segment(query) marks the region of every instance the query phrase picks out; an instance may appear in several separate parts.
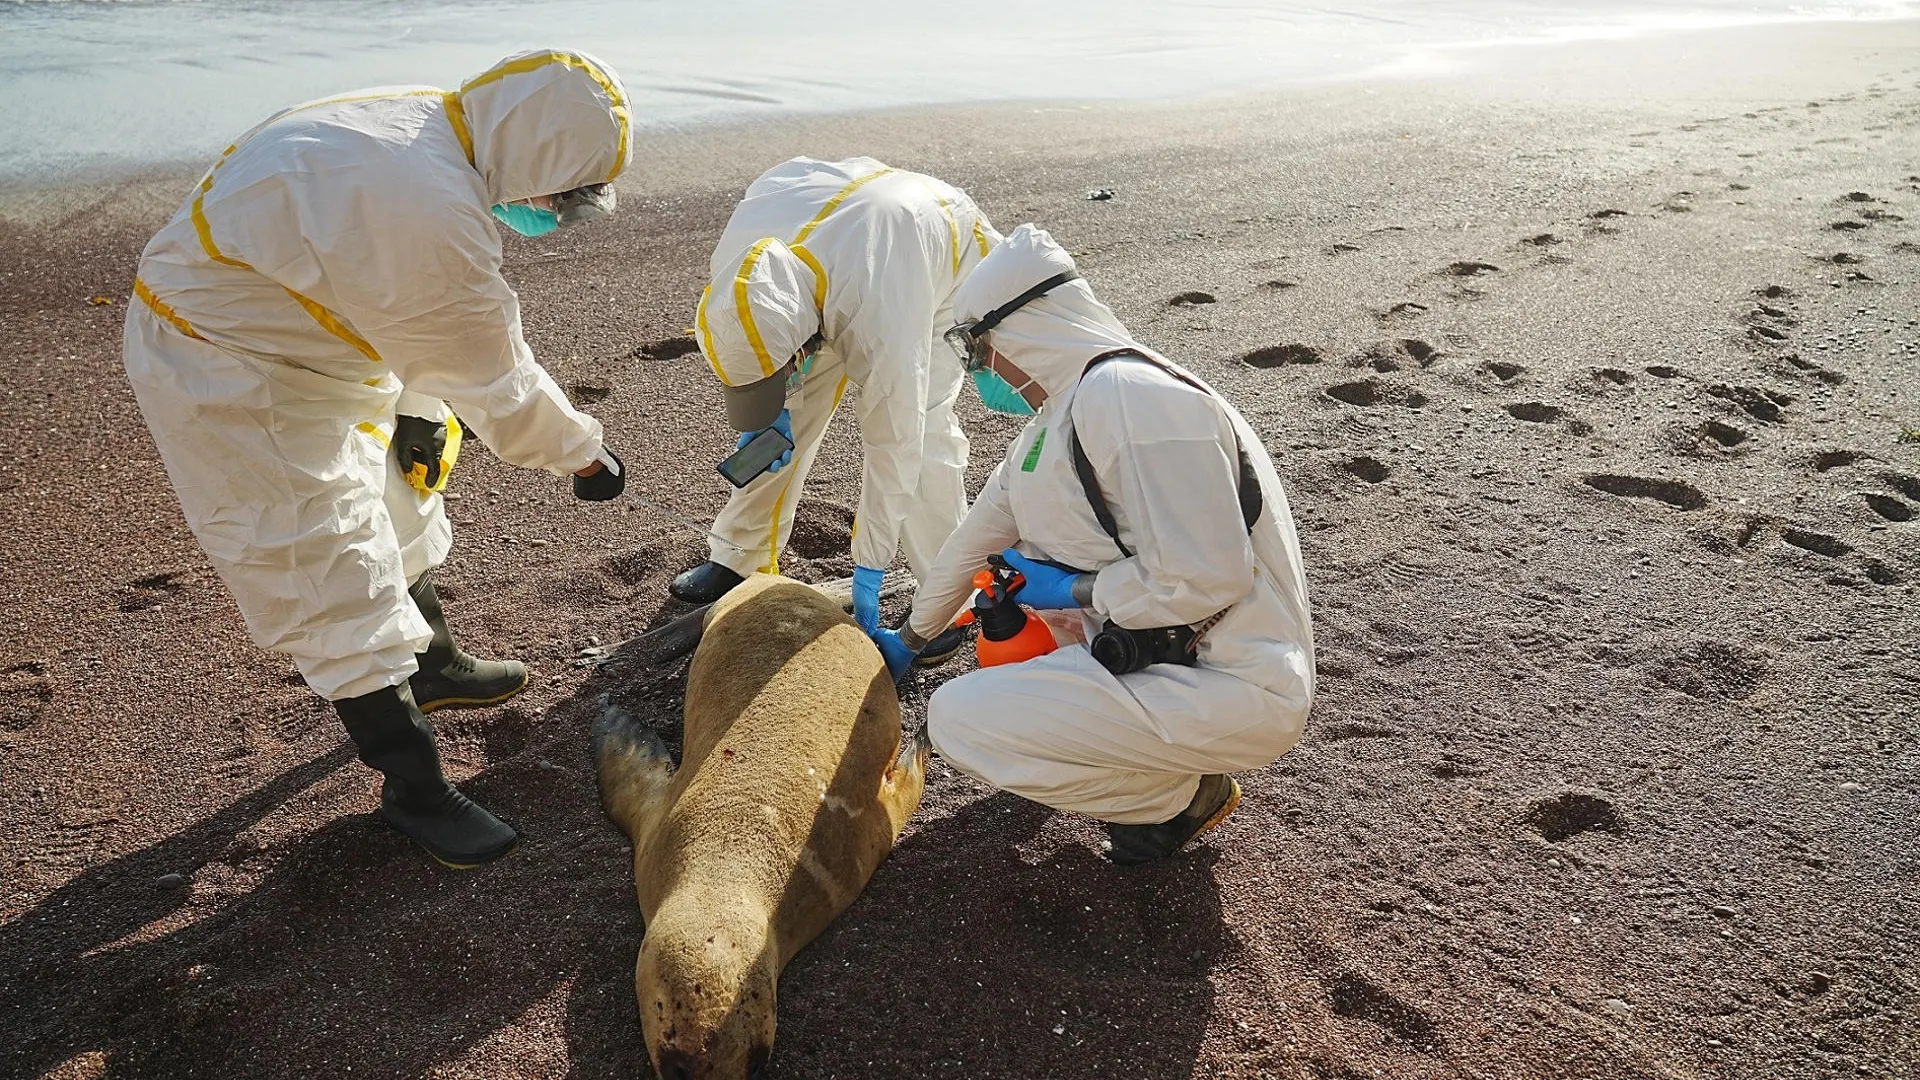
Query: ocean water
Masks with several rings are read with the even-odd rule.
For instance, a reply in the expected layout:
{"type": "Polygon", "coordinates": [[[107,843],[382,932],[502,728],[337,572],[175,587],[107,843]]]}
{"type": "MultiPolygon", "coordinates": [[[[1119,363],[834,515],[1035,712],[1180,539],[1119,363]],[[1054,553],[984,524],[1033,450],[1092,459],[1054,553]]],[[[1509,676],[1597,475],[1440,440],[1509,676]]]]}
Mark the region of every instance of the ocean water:
{"type": "Polygon", "coordinates": [[[537,4],[502,0],[0,0],[0,180],[57,180],[76,171],[207,159],[235,135],[283,105],[361,87],[420,83],[450,87],[518,48],[559,45],[586,48],[621,71],[642,126],[683,126],[785,111],[835,111],[992,100],[1167,98],[1276,87],[1290,82],[1419,73],[1469,61],[1476,44],[1614,37],[1711,26],[1800,20],[1910,17],[1920,4],[1898,0],[1358,0],[1264,3],[1235,0],[978,0],[942,5],[846,0],[704,0],[549,0],[537,4]]]}

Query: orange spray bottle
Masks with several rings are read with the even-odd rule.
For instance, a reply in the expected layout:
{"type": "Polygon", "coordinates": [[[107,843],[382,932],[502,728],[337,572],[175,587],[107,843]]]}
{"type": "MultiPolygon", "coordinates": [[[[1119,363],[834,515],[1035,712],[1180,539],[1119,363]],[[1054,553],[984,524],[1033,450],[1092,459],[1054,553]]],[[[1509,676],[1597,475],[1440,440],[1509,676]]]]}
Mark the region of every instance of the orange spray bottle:
{"type": "Polygon", "coordinates": [[[976,573],[973,583],[977,592],[973,610],[979,629],[976,645],[977,663],[981,667],[1021,662],[1053,651],[1058,646],[1051,630],[1044,621],[1033,615],[1018,603],[1016,595],[1025,584],[1025,578],[1010,567],[1001,555],[988,556],[989,568],[976,573]]]}

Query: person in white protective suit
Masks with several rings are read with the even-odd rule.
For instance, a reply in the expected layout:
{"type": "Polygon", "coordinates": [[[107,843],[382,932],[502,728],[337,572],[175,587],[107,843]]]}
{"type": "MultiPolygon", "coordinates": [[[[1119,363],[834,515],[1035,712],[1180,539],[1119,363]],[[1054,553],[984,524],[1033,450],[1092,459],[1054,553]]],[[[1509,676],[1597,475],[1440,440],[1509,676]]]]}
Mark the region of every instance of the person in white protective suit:
{"type": "Polygon", "coordinates": [[[1298,542],[1285,495],[1260,439],[1233,407],[1189,373],[1140,345],[1078,276],[1071,258],[1043,231],[1024,224],[984,260],[954,298],[959,323],[948,335],[992,408],[1035,413],[922,580],[906,627],[874,636],[897,675],[926,637],[946,627],[969,598],[973,576],[999,553],[1027,579],[1014,598],[1044,612],[1062,647],[1033,659],[983,669],[946,683],[930,698],[928,724],[933,745],[954,767],[1000,789],[1106,822],[1113,860],[1127,865],[1165,856],[1228,816],[1240,798],[1230,774],[1269,765],[1300,739],[1315,686],[1310,616],[1298,542]]]}
{"type": "Polygon", "coordinates": [[[521,663],[474,659],[453,641],[428,574],[445,559],[452,538],[441,495],[463,423],[506,462],[572,476],[578,497],[611,500],[625,481],[598,422],[575,410],[523,340],[516,296],[501,276],[502,244],[495,221],[530,234],[613,211],[612,183],[632,157],[628,99],[615,72],[585,53],[556,50],[516,54],[450,92],[426,88],[372,89],[282,110],[226,149],[142,255],[123,337],[126,371],[189,523],[262,647],[291,654],[310,687],[334,703],[363,761],[383,774],[381,815],[444,864],[467,868],[507,854],[517,834],[446,782],[425,710],[498,702],[522,690],[528,677],[521,663]]]}
{"type": "MultiPolygon", "coordinates": [[[[1000,238],[966,193],[933,178],[862,158],[830,163],[800,157],[771,168],[750,185],[711,256],[711,281],[695,315],[699,346],[722,384],[727,416],[744,446],[762,430],[774,426],[795,443],[791,456],[736,491],[714,524],[709,560],[677,577],[670,591],[693,604],[712,601],[757,570],[776,572],[808,471],[846,387],[856,386],[864,461],[854,534],[854,614],[865,629],[877,629],[879,583],[900,547],[916,574],[927,573],[940,546],[966,513],[965,477],[968,443],[953,410],[965,373],[939,337],[951,322],[952,293],[1000,238]]],[[[957,651],[962,637],[951,631],[921,658],[928,663],[957,651]]]]}

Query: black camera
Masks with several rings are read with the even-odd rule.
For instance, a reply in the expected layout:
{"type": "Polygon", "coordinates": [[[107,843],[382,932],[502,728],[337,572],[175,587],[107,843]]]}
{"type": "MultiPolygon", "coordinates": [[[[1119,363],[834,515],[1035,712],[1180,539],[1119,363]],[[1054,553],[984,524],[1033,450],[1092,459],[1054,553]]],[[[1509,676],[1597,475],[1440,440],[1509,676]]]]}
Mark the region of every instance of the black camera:
{"type": "Polygon", "coordinates": [[[1137,672],[1151,665],[1160,663],[1190,666],[1196,665],[1199,635],[1192,626],[1178,625],[1136,630],[1118,626],[1111,620],[1107,620],[1089,644],[1090,653],[1099,663],[1116,676],[1137,672]]]}

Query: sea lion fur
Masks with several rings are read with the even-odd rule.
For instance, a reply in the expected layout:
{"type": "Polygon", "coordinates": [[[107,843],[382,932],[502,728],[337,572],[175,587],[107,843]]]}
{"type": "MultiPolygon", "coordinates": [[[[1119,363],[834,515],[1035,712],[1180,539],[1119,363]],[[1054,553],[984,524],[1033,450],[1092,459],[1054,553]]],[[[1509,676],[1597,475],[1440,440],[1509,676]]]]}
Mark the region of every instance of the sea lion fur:
{"type": "Polygon", "coordinates": [[[646,926],[635,970],[635,988],[648,1055],[664,1080],[752,1076],[772,1053],[777,977],[791,957],[855,900],[890,849],[921,798],[929,750],[924,738],[903,739],[897,693],[876,648],[837,604],[809,586],[771,575],[755,575],[713,604],[687,678],[683,759],[676,770],[662,741],[618,706],[607,706],[595,726],[595,754],[603,807],[633,841],[636,891],[646,926]]]}

